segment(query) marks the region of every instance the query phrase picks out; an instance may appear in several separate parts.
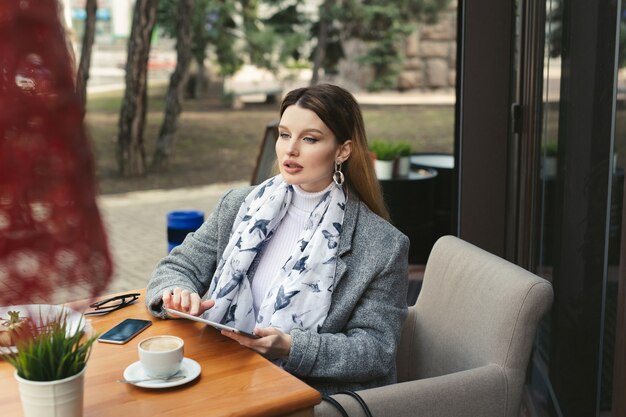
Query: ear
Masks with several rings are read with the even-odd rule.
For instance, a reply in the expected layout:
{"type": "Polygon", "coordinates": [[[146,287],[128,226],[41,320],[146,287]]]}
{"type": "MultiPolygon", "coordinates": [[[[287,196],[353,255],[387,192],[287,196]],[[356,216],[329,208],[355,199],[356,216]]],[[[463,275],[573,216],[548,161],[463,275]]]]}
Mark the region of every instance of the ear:
{"type": "Polygon", "coordinates": [[[338,150],[337,151],[335,160],[339,160],[343,162],[345,162],[349,157],[351,153],[352,141],[348,140],[341,144],[338,150]]]}

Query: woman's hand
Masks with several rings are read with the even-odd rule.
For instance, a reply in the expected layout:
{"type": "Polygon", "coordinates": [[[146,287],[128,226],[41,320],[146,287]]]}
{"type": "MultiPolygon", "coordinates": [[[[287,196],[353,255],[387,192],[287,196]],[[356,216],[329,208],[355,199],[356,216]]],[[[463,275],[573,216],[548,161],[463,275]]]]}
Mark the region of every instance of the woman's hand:
{"type": "Polygon", "coordinates": [[[261,354],[269,359],[274,359],[279,358],[287,360],[291,349],[292,339],[290,335],[272,327],[265,328],[254,328],[254,334],[260,337],[255,339],[230,331],[222,330],[221,334],[228,337],[249,348],[261,354]]]}
{"type": "Polygon", "coordinates": [[[164,308],[169,308],[197,316],[201,315],[205,311],[213,307],[215,303],[214,300],[202,300],[200,296],[196,293],[191,293],[190,291],[179,288],[175,288],[174,290],[165,290],[162,297],[163,305],[164,308]]]}

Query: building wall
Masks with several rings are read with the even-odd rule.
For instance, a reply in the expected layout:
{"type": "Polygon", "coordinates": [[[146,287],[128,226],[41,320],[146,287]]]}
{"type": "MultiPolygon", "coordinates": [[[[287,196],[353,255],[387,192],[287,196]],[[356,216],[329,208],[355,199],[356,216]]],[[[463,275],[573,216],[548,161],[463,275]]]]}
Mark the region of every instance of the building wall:
{"type": "Polygon", "coordinates": [[[439,19],[436,23],[430,24],[419,23],[418,28],[405,40],[404,50],[405,56],[403,68],[396,83],[400,91],[417,89],[426,90],[454,88],[456,80],[456,56],[457,20],[456,5],[454,7],[440,14],[439,19]]]}
{"type": "MultiPolygon", "coordinates": [[[[425,91],[454,90],[456,81],[457,29],[457,7],[455,1],[449,8],[439,14],[439,18],[435,23],[429,24],[422,22],[418,23],[416,30],[404,40],[404,61],[396,83],[397,89],[401,91],[425,91]]],[[[360,63],[359,58],[364,55],[367,49],[366,43],[361,39],[349,38],[342,41],[343,45],[344,57],[338,64],[337,73],[326,77],[327,81],[339,84],[353,91],[366,90],[371,83],[374,75],[372,69],[360,63]]]]}

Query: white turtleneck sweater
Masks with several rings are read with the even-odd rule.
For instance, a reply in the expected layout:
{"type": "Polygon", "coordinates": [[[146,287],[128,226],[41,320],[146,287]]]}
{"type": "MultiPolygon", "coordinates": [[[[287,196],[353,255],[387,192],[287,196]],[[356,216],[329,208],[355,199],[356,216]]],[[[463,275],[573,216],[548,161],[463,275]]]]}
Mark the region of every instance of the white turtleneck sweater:
{"type": "Polygon", "coordinates": [[[310,215],[313,210],[319,202],[324,193],[329,190],[333,182],[327,188],[319,192],[310,193],[303,190],[297,185],[293,185],[294,191],[290,205],[281,222],[275,230],[274,234],[266,243],[255,271],[251,286],[254,304],[255,316],[257,315],[261,304],[279,270],[293,253],[310,215]]]}

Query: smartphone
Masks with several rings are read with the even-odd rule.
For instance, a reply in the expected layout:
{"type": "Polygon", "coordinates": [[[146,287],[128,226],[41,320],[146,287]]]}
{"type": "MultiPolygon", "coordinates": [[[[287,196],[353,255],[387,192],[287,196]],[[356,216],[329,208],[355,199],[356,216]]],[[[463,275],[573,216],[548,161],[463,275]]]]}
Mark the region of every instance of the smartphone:
{"type": "Polygon", "coordinates": [[[260,338],[257,335],[215,322],[205,319],[201,317],[195,316],[169,308],[165,308],[166,311],[174,316],[177,316],[200,322],[211,326],[217,329],[221,330],[225,330],[240,334],[250,338],[256,339],[260,338]]]}
{"type": "Polygon", "coordinates": [[[103,334],[97,339],[99,342],[119,344],[123,344],[127,342],[153,323],[149,320],[127,318],[103,334]]]}

